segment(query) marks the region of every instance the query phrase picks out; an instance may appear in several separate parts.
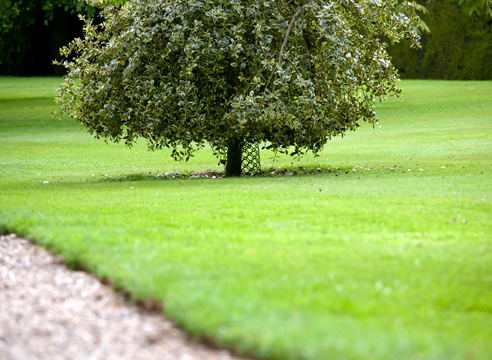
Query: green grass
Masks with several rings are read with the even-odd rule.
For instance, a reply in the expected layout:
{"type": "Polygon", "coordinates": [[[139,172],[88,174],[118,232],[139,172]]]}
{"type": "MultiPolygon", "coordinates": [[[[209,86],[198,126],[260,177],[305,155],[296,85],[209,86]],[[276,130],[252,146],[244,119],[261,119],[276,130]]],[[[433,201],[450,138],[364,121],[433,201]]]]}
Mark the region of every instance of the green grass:
{"type": "Polygon", "coordinates": [[[62,82],[57,78],[0,78],[0,230],[18,232],[63,255],[70,264],[81,264],[99,276],[106,276],[138,298],[162,298],[166,314],[193,335],[214,338],[218,344],[264,359],[375,359],[492,359],[492,82],[402,81],[404,102],[391,99],[378,106],[382,127],[374,129],[366,125],[358,131],[330,142],[320,157],[297,159],[281,156],[275,163],[270,152],[262,153],[262,167],[293,168],[301,166],[334,170],[322,174],[228,179],[166,179],[149,176],[174,171],[218,170],[217,161],[207,149],[187,163],[174,163],[167,152],[147,152],[143,141],[132,149],[95,140],[70,119],[53,120],[48,113],[55,109],[53,88],[62,82]]]}

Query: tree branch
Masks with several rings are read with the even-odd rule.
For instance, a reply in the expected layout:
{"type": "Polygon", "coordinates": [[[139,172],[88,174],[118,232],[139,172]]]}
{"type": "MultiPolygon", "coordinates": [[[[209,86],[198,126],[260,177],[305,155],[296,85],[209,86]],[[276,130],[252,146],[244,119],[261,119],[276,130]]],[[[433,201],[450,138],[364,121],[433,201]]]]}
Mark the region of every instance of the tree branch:
{"type": "Polygon", "coordinates": [[[292,18],[286,33],[281,49],[279,57],[279,65],[281,65],[283,54],[284,56],[284,52],[286,45],[287,47],[288,39],[289,37],[293,27],[297,19],[300,15],[303,9],[308,6],[308,4],[304,4],[303,6],[299,8],[292,18]]]}

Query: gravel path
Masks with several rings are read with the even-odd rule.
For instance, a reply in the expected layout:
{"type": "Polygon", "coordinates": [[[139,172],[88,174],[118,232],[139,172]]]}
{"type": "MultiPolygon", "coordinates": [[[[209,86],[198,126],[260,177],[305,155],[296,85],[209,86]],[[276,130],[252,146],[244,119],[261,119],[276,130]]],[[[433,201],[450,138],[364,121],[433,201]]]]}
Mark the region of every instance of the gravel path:
{"type": "Polygon", "coordinates": [[[54,360],[69,359],[94,360],[98,359],[111,360],[150,360],[154,359],[167,360],[226,360],[236,359],[227,352],[208,348],[192,340],[159,313],[142,310],[126,301],[121,294],[116,293],[89,274],[71,270],[64,266],[61,259],[28,241],[12,234],[7,236],[0,236],[0,360],[32,360],[45,359],[54,360]]]}

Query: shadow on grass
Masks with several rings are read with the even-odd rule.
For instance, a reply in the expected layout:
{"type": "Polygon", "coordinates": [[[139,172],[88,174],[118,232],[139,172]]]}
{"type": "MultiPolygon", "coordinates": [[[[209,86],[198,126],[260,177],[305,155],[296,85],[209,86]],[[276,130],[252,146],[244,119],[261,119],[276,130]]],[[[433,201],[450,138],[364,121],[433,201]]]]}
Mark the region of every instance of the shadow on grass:
{"type": "MultiPolygon", "coordinates": [[[[217,179],[226,177],[224,172],[212,171],[201,171],[197,172],[187,171],[181,172],[167,172],[155,174],[150,173],[137,173],[113,176],[106,176],[96,181],[113,182],[137,182],[161,180],[192,179],[217,179]]],[[[244,174],[240,178],[263,178],[283,176],[311,176],[331,174],[335,176],[349,174],[353,171],[354,167],[348,165],[344,166],[340,166],[332,168],[314,164],[316,165],[302,166],[273,167],[266,169],[262,169],[261,174],[253,175],[244,174]]]]}

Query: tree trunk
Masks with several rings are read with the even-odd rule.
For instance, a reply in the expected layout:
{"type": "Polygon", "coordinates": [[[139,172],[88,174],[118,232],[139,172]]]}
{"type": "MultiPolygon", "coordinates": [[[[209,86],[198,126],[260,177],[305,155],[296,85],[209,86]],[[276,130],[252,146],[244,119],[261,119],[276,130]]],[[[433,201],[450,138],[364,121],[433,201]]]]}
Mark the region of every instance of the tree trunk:
{"type": "Polygon", "coordinates": [[[235,138],[230,140],[227,152],[226,169],[226,177],[235,176],[241,176],[242,154],[242,149],[243,143],[238,139],[235,138]]]}
{"type": "MultiPolygon", "coordinates": [[[[50,37],[50,41],[51,59],[59,61],[63,59],[62,55],[60,55],[60,47],[67,46],[72,39],[70,32],[70,24],[73,19],[69,13],[64,11],[62,7],[55,7],[53,14],[53,21],[49,24],[50,37]]],[[[52,65],[52,75],[58,76],[62,76],[66,74],[66,69],[62,66],[56,65],[52,65]]]]}

